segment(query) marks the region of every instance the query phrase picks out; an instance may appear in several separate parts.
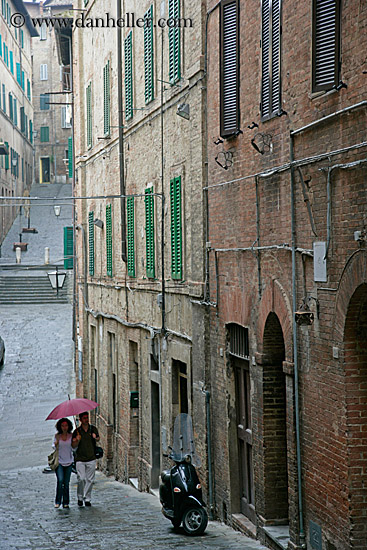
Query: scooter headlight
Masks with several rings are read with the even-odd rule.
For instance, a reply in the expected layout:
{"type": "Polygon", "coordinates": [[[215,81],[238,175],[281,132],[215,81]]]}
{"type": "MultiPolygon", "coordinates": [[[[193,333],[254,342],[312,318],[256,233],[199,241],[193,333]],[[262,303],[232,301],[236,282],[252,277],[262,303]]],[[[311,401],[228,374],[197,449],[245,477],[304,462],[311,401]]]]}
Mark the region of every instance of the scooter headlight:
{"type": "Polygon", "coordinates": [[[181,489],[177,487],[175,487],[174,490],[175,493],[177,493],[181,492],[181,489]]]}
{"type": "Polygon", "coordinates": [[[201,489],[201,484],[199,484],[201,483],[197,484],[196,489],[201,489]]]}
{"type": "Polygon", "coordinates": [[[191,457],[190,455],[186,455],[185,457],[185,461],[188,463],[191,463],[191,457]]]}

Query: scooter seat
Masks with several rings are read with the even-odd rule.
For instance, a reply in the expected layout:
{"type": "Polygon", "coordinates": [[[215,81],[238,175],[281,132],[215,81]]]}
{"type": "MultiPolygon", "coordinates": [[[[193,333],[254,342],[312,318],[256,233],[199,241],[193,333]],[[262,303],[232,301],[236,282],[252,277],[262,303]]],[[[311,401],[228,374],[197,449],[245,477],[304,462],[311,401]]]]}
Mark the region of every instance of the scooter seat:
{"type": "Polygon", "coordinates": [[[161,478],[163,483],[167,483],[170,479],[170,471],[168,470],[164,470],[161,474],[161,478]]]}

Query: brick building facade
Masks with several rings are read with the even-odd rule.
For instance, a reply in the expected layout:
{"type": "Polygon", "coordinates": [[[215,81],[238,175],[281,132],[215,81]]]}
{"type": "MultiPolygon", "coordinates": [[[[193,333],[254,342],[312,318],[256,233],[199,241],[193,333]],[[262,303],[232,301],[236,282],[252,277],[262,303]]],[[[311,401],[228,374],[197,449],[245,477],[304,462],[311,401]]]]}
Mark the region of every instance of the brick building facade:
{"type": "Polygon", "coordinates": [[[210,314],[212,425],[216,515],[273,546],[330,550],[361,549],[367,547],[366,499],[367,451],[366,429],[367,377],[366,326],[367,281],[366,276],[366,113],[365,80],[367,7],[362,3],[337,0],[289,3],[278,1],[248,2],[225,0],[208,4],[207,84],[208,111],[208,207],[210,286],[209,302],[214,302],[210,314]]]}
{"type": "Polygon", "coordinates": [[[33,156],[32,133],[33,118],[32,85],[31,37],[38,34],[28,22],[21,30],[12,26],[11,21],[12,14],[17,13],[22,17],[29,17],[22,1],[9,1],[2,0],[0,14],[0,180],[0,195],[10,199],[1,201],[0,212],[0,245],[6,235],[18,213],[18,208],[12,204],[11,197],[23,195],[29,189],[32,182],[33,156]]]}
{"type": "MultiPolygon", "coordinates": [[[[121,28],[121,72],[119,76],[118,27],[73,30],[75,129],[75,195],[86,199],[77,201],[76,237],[77,269],[77,362],[78,392],[101,403],[93,418],[99,428],[106,451],[100,467],[122,480],[136,479],[141,490],[157,487],[165,450],[172,441],[173,420],[179,412],[191,412],[198,437],[198,446],[205,465],[206,446],[205,425],[205,358],[203,350],[203,307],[192,302],[200,301],[203,291],[204,206],[202,196],[203,162],[206,141],[199,129],[204,126],[203,53],[203,16],[201,3],[171,1],[167,2],[153,1],[121,2],[122,15],[133,14],[144,21],[144,26],[121,28]],[[172,31],[152,26],[160,18],[168,18],[173,11],[191,19],[195,23],[172,31]],[[120,106],[119,89],[122,93],[120,106]]],[[[117,17],[108,2],[87,2],[85,17],[117,17]]]]}

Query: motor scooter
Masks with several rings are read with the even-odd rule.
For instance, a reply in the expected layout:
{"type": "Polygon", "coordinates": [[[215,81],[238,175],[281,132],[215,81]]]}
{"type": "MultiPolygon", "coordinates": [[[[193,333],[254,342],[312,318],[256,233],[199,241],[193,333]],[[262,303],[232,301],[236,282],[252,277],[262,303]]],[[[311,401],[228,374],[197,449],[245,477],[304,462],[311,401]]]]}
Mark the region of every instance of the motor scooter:
{"type": "Polygon", "coordinates": [[[191,417],[185,413],[180,413],[175,420],[174,429],[173,447],[169,447],[170,451],[169,457],[176,464],[169,470],[164,470],[161,474],[161,483],[159,489],[160,499],[163,515],[170,520],[176,529],[182,524],[183,528],[188,535],[201,535],[207,527],[208,517],[202,497],[202,488],[195,467],[200,467],[200,460],[195,451],[192,423],[191,417]]]}

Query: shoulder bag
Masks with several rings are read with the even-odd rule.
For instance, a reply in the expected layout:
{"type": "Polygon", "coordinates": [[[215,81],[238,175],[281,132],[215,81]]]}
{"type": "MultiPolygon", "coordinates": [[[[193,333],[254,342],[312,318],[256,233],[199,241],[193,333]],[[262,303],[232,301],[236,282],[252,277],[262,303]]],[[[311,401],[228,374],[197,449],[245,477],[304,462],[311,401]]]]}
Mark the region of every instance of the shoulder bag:
{"type": "Polygon", "coordinates": [[[59,459],[58,448],[57,448],[49,455],[48,456],[48,464],[52,471],[56,470],[59,464],[59,459]]]}

